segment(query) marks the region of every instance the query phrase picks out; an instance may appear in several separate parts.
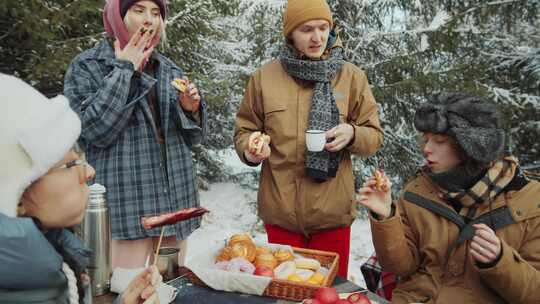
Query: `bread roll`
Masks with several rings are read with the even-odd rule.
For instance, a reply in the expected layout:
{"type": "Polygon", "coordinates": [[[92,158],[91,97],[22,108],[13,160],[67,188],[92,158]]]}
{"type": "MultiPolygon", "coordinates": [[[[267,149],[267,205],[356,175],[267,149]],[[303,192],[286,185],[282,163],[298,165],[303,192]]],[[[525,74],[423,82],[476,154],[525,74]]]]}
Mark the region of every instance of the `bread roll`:
{"type": "Polygon", "coordinates": [[[296,269],[296,265],[294,261],[287,261],[278,265],[274,270],[274,274],[277,279],[285,280],[291,275],[295,273],[296,269]]]}
{"type": "Polygon", "coordinates": [[[275,257],[278,261],[280,263],[287,261],[289,261],[294,260],[294,256],[292,252],[284,249],[278,249],[274,254],[275,257]]]}
{"type": "Polygon", "coordinates": [[[299,276],[300,277],[302,281],[306,281],[311,277],[312,277],[315,272],[311,270],[305,269],[301,269],[297,268],[295,272],[295,274],[299,276]]]}
{"type": "Polygon", "coordinates": [[[254,263],[256,267],[263,266],[269,267],[269,268],[273,270],[278,264],[278,262],[276,258],[270,253],[262,253],[264,254],[257,255],[254,263]]]}
{"type": "Polygon", "coordinates": [[[315,259],[309,258],[298,258],[294,260],[295,263],[297,268],[303,269],[307,269],[315,271],[319,270],[319,269],[321,266],[319,261],[315,259]]]}
{"type": "Polygon", "coordinates": [[[261,246],[257,246],[256,249],[256,254],[257,256],[263,254],[272,254],[270,249],[266,247],[261,246]]]}
{"type": "Polygon", "coordinates": [[[254,262],[256,255],[256,249],[254,244],[252,243],[241,242],[237,242],[232,245],[231,253],[231,257],[243,257],[250,262],[254,262]]]}
{"type": "Polygon", "coordinates": [[[187,90],[186,80],[179,78],[175,78],[175,79],[171,81],[171,85],[181,92],[181,93],[185,93],[187,90]]]}
{"type": "Polygon", "coordinates": [[[216,262],[229,261],[232,257],[232,252],[231,247],[228,247],[228,246],[221,249],[216,258],[216,262]]]}
{"type": "Polygon", "coordinates": [[[375,170],[373,175],[374,175],[376,183],[375,188],[380,191],[384,191],[385,192],[389,190],[388,184],[387,184],[385,179],[384,178],[383,173],[379,170],[375,170]]]}
{"type": "Polygon", "coordinates": [[[248,148],[249,152],[256,155],[260,155],[265,144],[270,144],[271,140],[270,136],[267,135],[258,131],[254,131],[249,137],[248,142],[248,148]]]}
{"type": "Polygon", "coordinates": [[[305,282],[316,285],[321,286],[324,281],[325,277],[322,273],[318,272],[316,272],[305,282]]]}

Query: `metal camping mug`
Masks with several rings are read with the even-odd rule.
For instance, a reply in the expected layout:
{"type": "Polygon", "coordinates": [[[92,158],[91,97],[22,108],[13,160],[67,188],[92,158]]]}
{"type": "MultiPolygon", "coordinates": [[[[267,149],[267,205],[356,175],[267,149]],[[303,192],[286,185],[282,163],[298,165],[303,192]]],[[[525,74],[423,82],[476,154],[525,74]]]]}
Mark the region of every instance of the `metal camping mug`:
{"type": "Polygon", "coordinates": [[[92,254],[90,258],[88,269],[91,280],[92,296],[97,296],[102,295],[108,292],[110,288],[110,280],[112,272],[111,263],[111,235],[109,214],[105,198],[106,189],[103,185],[95,184],[90,187],[90,192],[89,199],[82,225],[82,232],[85,245],[92,250],[92,254]]]}
{"type": "Polygon", "coordinates": [[[159,249],[159,250],[156,264],[160,274],[163,276],[163,280],[166,281],[171,280],[179,276],[178,267],[179,269],[178,260],[179,249],[174,247],[163,247],[159,249]]]}

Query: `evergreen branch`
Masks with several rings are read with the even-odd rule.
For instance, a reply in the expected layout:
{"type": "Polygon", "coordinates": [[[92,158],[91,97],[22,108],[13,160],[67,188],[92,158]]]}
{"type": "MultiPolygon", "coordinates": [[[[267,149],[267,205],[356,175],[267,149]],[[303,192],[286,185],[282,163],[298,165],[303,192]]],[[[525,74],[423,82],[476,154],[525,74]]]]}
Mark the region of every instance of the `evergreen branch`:
{"type": "Polygon", "coordinates": [[[2,40],[7,37],[12,33],[14,32],[18,25],[22,23],[22,21],[18,21],[14,24],[13,24],[7,32],[1,36],[0,35],[0,40],[2,40]]]}
{"type": "Polygon", "coordinates": [[[170,18],[168,18],[165,22],[166,25],[172,24],[178,19],[187,15],[187,12],[183,10],[182,11],[175,15],[170,18]]]}
{"type": "MultiPolygon", "coordinates": [[[[381,89],[386,88],[390,88],[398,86],[408,81],[414,80],[415,77],[411,77],[396,82],[385,85],[379,86],[376,87],[381,89]]],[[[450,69],[434,72],[430,72],[427,74],[425,75],[441,75],[448,74],[454,72],[459,72],[464,70],[464,68],[453,68],[455,69],[450,69]]]]}
{"type": "Polygon", "coordinates": [[[184,9],[182,10],[178,13],[170,18],[168,18],[165,22],[166,25],[172,24],[178,19],[185,16],[189,15],[191,12],[192,11],[197,11],[200,6],[203,4],[199,4],[199,6],[196,6],[192,8],[190,6],[190,9],[184,9]]]}
{"type": "Polygon", "coordinates": [[[73,0],[72,2],[67,4],[64,9],[68,8],[74,4],[81,1],[82,0],[73,0]]]}
{"type": "MultiPolygon", "coordinates": [[[[480,86],[484,87],[495,99],[497,101],[506,102],[504,103],[509,103],[517,108],[524,109],[526,104],[529,103],[536,107],[540,106],[540,96],[536,96],[528,94],[522,93],[514,93],[510,90],[501,88],[493,87],[483,83],[475,82],[480,86]],[[520,103],[519,100],[524,100],[524,102],[520,103]]],[[[517,87],[512,90],[517,90],[517,87]]]]}
{"type": "Polygon", "coordinates": [[[409,30],[392,31],[378,32],[372,32],[366,36],[370,37],[389,36],[396,35],[401,35],[408,34],[413,35],[425,33],[436,32],[445,27],[449,24],[456,21],[461,17],[471,14],[480,9],[490,6],[496,6],[509,4],[522,1],[523,0],[503,0],[499,1],[495,1],[487,3],[479,4],[468,9],[462,12],[457,14],[440,26],[434,28],[428,27],[409,30]]]}
{"type": "Polygon", "coordinates": [[[105,32],[98,32],[100,33],[96,33],[83,36],[79,37],[70,38],[65,40],[55,41],[51,42],[50,46],[55,46],[66,43],[76,42],[81,41],[99,36],[101,36],[105,35],[105,32]]]}
{"type": "MultiPolygon", "coordinates": [[[[398,143],[414,141],[409,138],[399,137],[401,136],[396,135],[394,130],[389,131],[385,130],[383,130],[384,136],[389,142],[394,142],[398,143]]],[[[414,161],[418,163],[420,163],[421,162],[423,158],[421,157],[416,149],[411,147],[410,146],[405,144],[400,144],[399,147],[409,154],[410,158],[414,161]]]]}

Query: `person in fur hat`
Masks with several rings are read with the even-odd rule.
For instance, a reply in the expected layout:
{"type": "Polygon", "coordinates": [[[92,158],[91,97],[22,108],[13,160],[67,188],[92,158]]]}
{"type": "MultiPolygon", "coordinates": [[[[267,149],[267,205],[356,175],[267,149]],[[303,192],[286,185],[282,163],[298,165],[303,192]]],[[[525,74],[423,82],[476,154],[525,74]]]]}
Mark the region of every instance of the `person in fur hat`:
{"type": "Polygon", "coordinates": [[[440,93],[422,106],[415,112],[414,127],[422,133],[421,148],[426,161],[413,180],[408,183],[397,201],[392,202],[389,179],[383,176],[388,187],[376,188],[376,177],[370,177],[359,191],[358,202],[369,209],[374,246],[378,260],[384,271],[391,272],[400,277],[392,295],[392,303],[540,303],[540,204],[540,183],[526,178],[523,174],[516,158],[505,154],[505,141],[501,115],[493,104],[485,102],[474,96],[458,92],[440,93]]]}
{"type": "MultiPolygon", "coordinates": [[[[91,293],[83,287],[84,276],[90,253],[69,228],[81,222],[88,200],[89,190],[86,183],[95,175],[94,169],[79,157],[72,148],[80,134],[81,122],[77,115],[71,110],[65,97],[59,96],[50,100],[21,80],[12,76],[0,74],[0,103],[2,107],[0,122],[0,189],[0,302],[7,303],[77,304],[90,302],[91,293]]],[[[154,265],[148,268],[131,282],[117,303],[138,304],[156,294],[155,288],[162,278],[154,265]]]]}
{"type": "MultiPolygon", "coordinates": [[[[80,54],[72,61],[65,76],[64,93],[83,122],[80,143],[90,164],[96,168],[95,182],[107,187],[107,200],[110,211],[112,236],[112,267],[134,268],[142,267],[148,258],[152,259],[161,228],[145,230],[141,224],[141,218],[199,206],[195,164],[192,155],[192,148],[203,140],[206,131],[207,117],[206,106],[197,88],[171,60],[157,51],[156,47],[165,37],[167,6],[166,0],[107,0],[103,12],[103,21],[108,37],[92,48],[80,54]],[[182,78],[183,86],[173,86],[182,78]]],[[[195,218],[165,227],[163,245],[181,248],[179,260],[183,265],[187,237],[200,226],[200,218],[195,218]]]]}
{"type": "Polygon", "coordinates": [[[283,14],[283,44],[279,58],[259,68],[251,77],[245,90],[244,99],[237,114],[234,138],[236,151],[243,162],[251,166],[262,164],[258,196],[258,213],[264,223],[269,242],[336,252],[339,256],[339,275],[347,278],[350,243],[350,228],[356,213],[351,155],[369,156],[377,151],[382,143],[383,135],[378,118],[378,107],[373,96],[365,73],[358,67],[345,61],[342,44],[335,28],[331,10],[325,0],[289,0],[283,14]],[[319,130],[328,141],[321,152],[308,151],[305,137],[306,130],[319,130]],[[270,138],[259,151],[249,148],[258,132],[266,133],[270,138]]]}

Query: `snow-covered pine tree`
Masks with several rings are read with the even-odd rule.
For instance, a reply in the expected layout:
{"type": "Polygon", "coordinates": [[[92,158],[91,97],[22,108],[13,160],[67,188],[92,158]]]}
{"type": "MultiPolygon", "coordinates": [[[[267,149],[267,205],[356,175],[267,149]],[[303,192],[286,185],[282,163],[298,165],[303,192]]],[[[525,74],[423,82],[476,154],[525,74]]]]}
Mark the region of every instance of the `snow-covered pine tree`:
{"type": "Polygon", "coordinates": [[[78,53],[85,49],[92,47],[102,35],[103,28],[100,10],[103,6],[103,1],[98,0],[84,1],[62,0],[2,0],[0,4],[0,72],[16,75],[27,81],[46,95],[56,95],[62,91],[63,81],[63,76],[71,59],[78,53]]]}
{"type": "MultiPolygon", "coordinates": [[[[540,145],[536,139],[540,134],[540,69],[540,52],[538,46],[540,42],[538,0],[528,1],[516,0],[494,1],[444,1],[403,0],[373,1],[329,0],[342,29],[342,34],[349,59],[366,70],[376,98],[382,109],[381,114],[385,132],[385,143],[383,148],[376,156],[363,160],[372,167],[383,167],[401,182],[411,176],[421,159],[415,140],[412,118],[416,106],[433,93],[445,90],[457,90],[470,92],[497,103],[505,114],[511,148],[520,159],[524,167],[539,168],[540,145]]],[[[356,167],[360,177],[369,174],[361,162],[355,161],[356,167]]]]}
{"type": "MultiPolygon", "coordinates": [[[[202,0],[198,1],[176,0],[169,0],[169,15],[166,21],[167,25],[168,47],[160,50],[175,61],[200,88],[209,105],[210,124],[208,141],[194,155],[198,161],[200,174],[205,180],[215,180],[226,175],[224,167],[216,156],[208,152],[231,145],[234,111],[230,99],[237,100],[243,83],[238,79],[244,72],[245,52],[244,48],[239,48],[235,40],[230,38],[238,30],[235,21],[239,16],[239,0],[202,0]]],[[[70,61],[79,53],[93,46],[104,37],[102,17],[103,0],[27,0],[23,1],[11,0],[2,0],[0,4],[0,72],[15,75],[27,81],[47,95],[52,96],[62,92],[64,75],[70,61]]]]}

